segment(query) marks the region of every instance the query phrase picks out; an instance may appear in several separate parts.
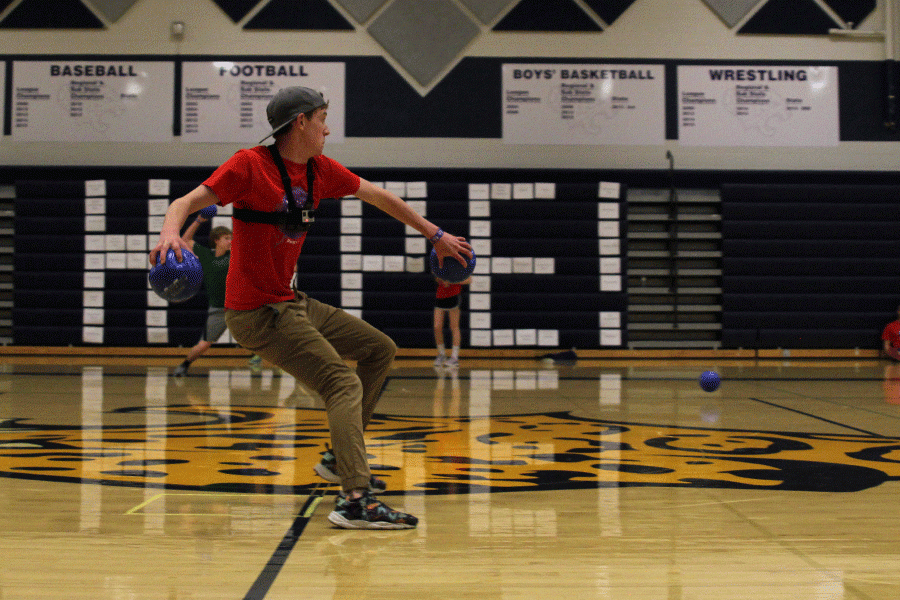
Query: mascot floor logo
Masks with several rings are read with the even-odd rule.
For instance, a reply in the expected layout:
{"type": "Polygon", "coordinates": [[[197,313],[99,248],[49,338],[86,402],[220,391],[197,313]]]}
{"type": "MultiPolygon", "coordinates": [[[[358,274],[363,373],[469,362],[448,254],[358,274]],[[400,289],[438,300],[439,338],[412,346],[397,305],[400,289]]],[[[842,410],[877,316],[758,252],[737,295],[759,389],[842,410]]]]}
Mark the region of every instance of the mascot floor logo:
{"type": "MultiPolygon", "coordinates": [[[[836,492],[858,491],[900,478],[900,439],[877,436],[749,431],[616,422],[575,417],[564,412],[484,417],[419,417],[376,415],[366,433],[372,471],[387,481],[390,492],[439,494],[637,486],[757,489],[836,492]]],[[[206,406],[160,406],[117,410],[145,424],[90,427],[38,424],[27,418],[0,421],[0,476],[125,486],[236,492],[303,493],[322,483],[311,470],[330,439],[324,411],[315,409],[243,408],[218,409],[206,406]]]]}

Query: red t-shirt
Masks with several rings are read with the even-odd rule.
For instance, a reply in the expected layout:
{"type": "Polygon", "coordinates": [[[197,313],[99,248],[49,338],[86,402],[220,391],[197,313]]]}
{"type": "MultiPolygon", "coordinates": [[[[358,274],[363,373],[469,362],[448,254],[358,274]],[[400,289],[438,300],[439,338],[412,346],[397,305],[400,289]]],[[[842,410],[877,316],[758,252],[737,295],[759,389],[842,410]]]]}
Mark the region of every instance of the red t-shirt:
{"type": "MultiPolygon", "coordinates": [[[[295,298],[290,284],[306,233],[292,240],[275,225],[252,223],[233,219],[233,237],[230,265],[227,278],[225,308],[237,310],[251,310],[267,304],[286,301],[295,298]]],[[[240,150],[221,166],[204,182],[218,197],[222,206],[233,203],[235,207],[270,212],[287,210],[287,200],[278,170],[266,146],[258,146],[253,148],[240,150]]],[[[360,178],[332,159],[320,155],[314,158],[315,177],[313,207],[317,207],[321,198],[339,198],[356,193],[360,185],[360,178]]],[[[293,194],[301,207],[306,201],[306,165],[284,159],[293,188],[293,194]]]]}
{"type": "Polygon", "coordinates": [[[900,348],[900,320],[896,320],[887,324],[882,333],[881,339],[888,341],[892,348],[900,348]]]}
{"type": "Polygon", "coordinates": [[[455,284],[445,285],[441,283],[437,283],[436,299],[442,299],[452,297],[460,294],[462,289],[462,284],[455,284]]]}

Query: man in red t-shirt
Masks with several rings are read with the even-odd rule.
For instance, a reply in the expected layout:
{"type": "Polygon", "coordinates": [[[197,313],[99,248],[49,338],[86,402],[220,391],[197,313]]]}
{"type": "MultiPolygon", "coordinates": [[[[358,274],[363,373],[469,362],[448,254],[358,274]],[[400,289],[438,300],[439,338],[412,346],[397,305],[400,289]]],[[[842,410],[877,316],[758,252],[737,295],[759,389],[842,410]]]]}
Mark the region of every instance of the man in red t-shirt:
{"type": "Polygon", "coordinates": [[[235,342],[281,368],[321,396],[326,406],[333,448],[314,469],[322,477],[341,484],[343,494],[328,520],[343,528],[402,529],[415,527],[418,518],[389,508],[374,497],[373,490],[383,491],[385,483],[370,475],[363,433],[373,413],[396,350],[395,342],[374,327],[340,309],[321,303],[289,287],[306,234],[307,210],[316,208],[322,198],[358,197],[419,232],[432,242],[440,260],[457,260],[464,265],[472,255],[472,247],[463,238],[450,235],[414,211],[403,199],[361,178],[322,153],[327,134],[327,103],[319,92],[300,86],[282,89],[271,99],[266,112],[276,143],[238,151],[198,187],[169,205],[158,245],[150,253],[150,263],[155,265],[157,256],[173,248],[180,261],[185,244],[179,233],[188,215],[213,204],[234,206],[232,254],[226,289],[226,322],[235,342]],[[346,365],[344,358],[358,362],[355,371],[346,365]]]}
{"type": "Polygon", "coordinates": [[[883,330],[881,338],[883,343],[883,350],[886,355],[896,360],[900,360],[900,307],[898,307],[898,319],[888,323],[883,330]]]}

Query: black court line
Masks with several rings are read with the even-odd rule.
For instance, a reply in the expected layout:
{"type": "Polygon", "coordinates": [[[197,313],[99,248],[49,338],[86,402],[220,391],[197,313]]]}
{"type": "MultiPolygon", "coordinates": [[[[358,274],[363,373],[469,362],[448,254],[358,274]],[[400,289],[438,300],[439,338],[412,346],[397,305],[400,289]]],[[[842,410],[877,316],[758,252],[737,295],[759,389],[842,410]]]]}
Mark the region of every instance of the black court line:
{"type": "Polygon", "coordinates": [[[264,599],[281,570],[312,516],[316,508],[323,498],[325,488],[329,484],[320,484],[307,499],[291,526],[287,531],[278,546],[245,596],[243,600],[260,600],[264,599]]]}
{"type": "Polygon", "coordinates": [[[810,413],[756,398],[748,398],[751,400],[759,403],[764,404],[808,417],[844,428],[875,437],[883,438],[887,439],[887,436],[852,426],[832,420],[810,413]]]}

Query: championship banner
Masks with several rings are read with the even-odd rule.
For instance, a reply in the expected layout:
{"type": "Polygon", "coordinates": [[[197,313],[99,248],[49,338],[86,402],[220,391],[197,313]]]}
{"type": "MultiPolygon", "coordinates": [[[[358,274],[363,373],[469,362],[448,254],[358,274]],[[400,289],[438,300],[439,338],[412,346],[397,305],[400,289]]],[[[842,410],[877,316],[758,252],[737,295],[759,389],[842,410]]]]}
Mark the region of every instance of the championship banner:
{"type": "Polygon", "coordinates": [[[12,136],[16,141],[67,141],[164,142],[173,140],[174,63],[163,61],[104,61],[17,61],[13,63],[12,91],[13,111],[12,136]]]}
{"type": "Polygon", "coordinates": [[[678,66],[679,120],[679,143],[688,146],[836,146],[839,142],[838,67],[678,66]]]}
{"type": "Polygon", "coordinates": [[[615,64],[504,64],[502,69],[503,89],[503,142],[514,144],[604,145],[662,145],[665,141],[665,69],[663,65],[649,64],[635,65],[615,64]]]}
{"type": "Polygon", "coordinates": [[[184,62],[183,68],[182,111],[182,140],[189,142],[235,142],[244,144],[255,143],[271,131],[266,115],[266,106],[275,93],[285,87],[300,85],[317,90],[329,101],[327,123],[330,132],[328,143],[343,142],[345,135],[345,64],[341,62],[243,62],[209,61],[205,62],[184,62]]]}

